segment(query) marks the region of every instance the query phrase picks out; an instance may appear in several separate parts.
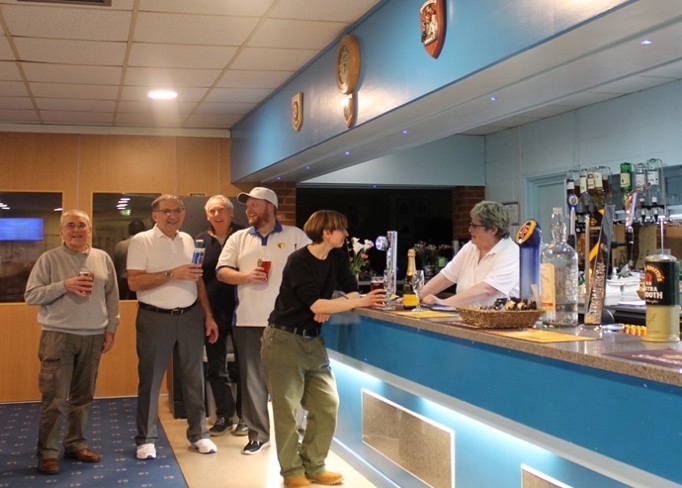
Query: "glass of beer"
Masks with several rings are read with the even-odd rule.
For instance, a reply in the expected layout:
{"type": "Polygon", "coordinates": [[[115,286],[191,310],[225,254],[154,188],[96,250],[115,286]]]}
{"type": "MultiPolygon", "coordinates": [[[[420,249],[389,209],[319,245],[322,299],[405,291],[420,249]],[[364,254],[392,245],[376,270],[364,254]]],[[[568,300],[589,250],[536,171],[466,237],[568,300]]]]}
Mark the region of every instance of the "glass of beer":
{"type": "Polygon", "coordinates": [[[382,276],[372,276],[370,280],[370,291],[377,289],[384,289],[384,277],[382,276]]]}
{"type": "Polygon", "coordinates": [[[269,278],[269,274],[271,267],[271,261],[269,257],[260,257],[258,261],[258,266],[261,267],[266,274],[267,275],[266,279],[269,278]]]}

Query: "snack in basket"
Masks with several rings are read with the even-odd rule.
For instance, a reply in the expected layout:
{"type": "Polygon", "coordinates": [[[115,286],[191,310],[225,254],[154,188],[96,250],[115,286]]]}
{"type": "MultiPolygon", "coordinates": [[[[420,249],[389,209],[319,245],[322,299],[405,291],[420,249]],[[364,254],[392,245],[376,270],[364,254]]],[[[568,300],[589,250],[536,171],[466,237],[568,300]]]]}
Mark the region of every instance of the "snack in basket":
{"type": "Polygon", "coordinates": [[[481,328],[525,328],[532,327],[544,312],[537,309],[537,305],[535,301],[525,299],[513,298],[505,299],[499,299],[492,305],[483,305],[467,307],[457,307],[459,313],[462,319],[466,324],[481,328]]]}
{"type": "Polygon", "coordinates": [[[496,300],[493,305],[487,305],[489,306],[482,305],[477,308],[484,310],[509,311],[526,310],[537,310],[538,308],[535,301],[523,298],[511,297],[507,298],[501,298],[496,300]]]}

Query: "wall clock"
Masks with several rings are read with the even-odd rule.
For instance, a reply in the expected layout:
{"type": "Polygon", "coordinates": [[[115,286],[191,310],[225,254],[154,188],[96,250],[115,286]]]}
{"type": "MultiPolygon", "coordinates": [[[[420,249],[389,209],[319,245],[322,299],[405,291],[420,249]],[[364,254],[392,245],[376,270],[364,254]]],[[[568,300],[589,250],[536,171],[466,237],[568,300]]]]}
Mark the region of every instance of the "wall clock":
{"type": "Polygon", "coordinates": [[[342,94],[348,94],[354,91],[358,81],[361,61],[359,43],[354,35],[348,34],[341,39],[337,48],[335,70],[335,76],[337,85],[342,94]]]}

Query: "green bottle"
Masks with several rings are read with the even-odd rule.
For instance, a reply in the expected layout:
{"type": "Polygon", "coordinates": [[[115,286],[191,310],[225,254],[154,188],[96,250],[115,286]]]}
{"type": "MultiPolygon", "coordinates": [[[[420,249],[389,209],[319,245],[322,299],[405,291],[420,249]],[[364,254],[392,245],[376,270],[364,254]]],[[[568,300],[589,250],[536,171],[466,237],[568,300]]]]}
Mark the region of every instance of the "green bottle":
{"type": "Polygon", "coordinates": [[[620,164],[620,187],[624,195],[632,190],[632,177],[633,167],[630,162],[624,162],[620,164]]]}

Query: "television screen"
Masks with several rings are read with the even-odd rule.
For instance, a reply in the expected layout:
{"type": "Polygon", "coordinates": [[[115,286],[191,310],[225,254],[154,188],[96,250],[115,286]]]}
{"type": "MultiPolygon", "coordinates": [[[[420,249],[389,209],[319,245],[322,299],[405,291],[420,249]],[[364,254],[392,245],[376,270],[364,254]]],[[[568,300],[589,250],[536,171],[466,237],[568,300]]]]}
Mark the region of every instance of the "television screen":
{"type": "Polygon", "coordinates": [[[0,241],[39,241],[43,240],[43,218],[0,218],[0,241]]]}

